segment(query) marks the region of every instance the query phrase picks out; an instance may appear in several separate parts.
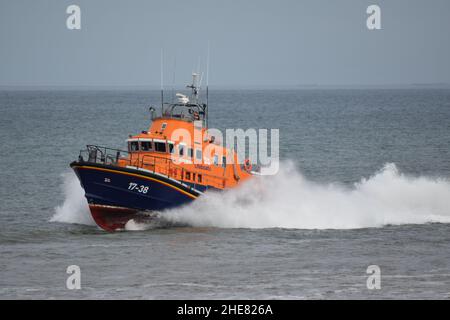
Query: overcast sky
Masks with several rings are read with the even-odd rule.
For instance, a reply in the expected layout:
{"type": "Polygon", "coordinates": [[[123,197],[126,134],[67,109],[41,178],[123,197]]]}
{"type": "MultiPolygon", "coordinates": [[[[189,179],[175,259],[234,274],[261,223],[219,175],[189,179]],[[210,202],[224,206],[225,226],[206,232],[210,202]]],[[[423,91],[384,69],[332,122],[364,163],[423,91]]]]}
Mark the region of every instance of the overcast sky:
{"type": "Polygon", "coordinates": [[[85,0],[52,0],[0,0],[0,86],[66,85],[71,86],[160,86],[160,49],[164,49],[164,76],[166,85],[172,84],[176,59],[175,84],[184,84],[200,60],[204,70],[208,41],[210,42],[210,82],[211,86],[262,85],[381,85],[423,83],[450,83],[450,0],[444,0],[269,0],[141,0],[85,0]],[[378,4],[381,8],[381,30],[369,31],[366,26],[366,10],[369,4],[378,4]],[[75,3],[81,7],[81,30],[68,30],[66,26],[66,7],[75,3]]]}

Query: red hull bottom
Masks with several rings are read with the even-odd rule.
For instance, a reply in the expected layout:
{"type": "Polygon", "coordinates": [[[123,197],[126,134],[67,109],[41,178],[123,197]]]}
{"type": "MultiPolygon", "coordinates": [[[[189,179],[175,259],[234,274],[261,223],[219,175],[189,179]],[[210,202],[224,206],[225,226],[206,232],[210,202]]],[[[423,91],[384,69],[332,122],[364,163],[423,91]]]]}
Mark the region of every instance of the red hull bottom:
{"type": "Polygon", "coordinates": [[[110,206],[90,204],[89,207],[93,218],[97,225],[106,231],[112,232],[118,229],[124,229],[127,222],[132,219],[136,217],[138,212],[137,210],[121,207],[110,206]]]}

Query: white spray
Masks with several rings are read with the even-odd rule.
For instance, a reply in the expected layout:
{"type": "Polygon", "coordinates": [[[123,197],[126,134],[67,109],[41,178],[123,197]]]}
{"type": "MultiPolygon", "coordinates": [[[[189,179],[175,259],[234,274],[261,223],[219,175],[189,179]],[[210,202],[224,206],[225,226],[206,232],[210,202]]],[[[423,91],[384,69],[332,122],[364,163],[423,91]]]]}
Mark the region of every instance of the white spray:
{"type": "Polygon", "coordinates": [[[270,228],[327,229],[342,229],[372,227],[378,227],[388,224],[419,224],[431,222],[450,223],[450,181],[446,179],[434,179],[423,177],[410,177],[400,174],[394,164],[388,164],[380,171],[368,179],[363,179],[351,188],[333,184],[317,184],[306,179],[289,163],[284,163],[279,173],[275,176],[266,176],[250,181],[239,188],[221,193],[210,193],[200,198],[191,205],[165,212],[164,216],[171,220],[197,226],[209,226],[229,228],[270,228]]]}
{"type": "MultiPolygon", "coordinates": [[[[191,204],[183,207],[165,211],[160,215],[170,222],[199,226],[209,226],[227,228],[273,228],[324,229],[343,229],[373,227],[379,227],[389,224],[420,224],[432,222],[450,223],[450,183],[448,179],[424,177],[412,177],[399,173],[394,164],[388,164],[381,170],[368,179],[364,179],[350,187],[334,184],[321,184],[310,181],[301,175],[291,163],[282,163],[280,172],[275,176],[259,177],[245,183],[238,188],[221,192],[209,192],[191,204]]],[[[63,205],[57,208],[52,221],[92,224],[83,191],[74,174],[64,176],[66,199],[63,205]]],[[[139,230],[146,229],[141,226],[130,225],[128,230],[139,230]]]]}
{"type": "Polygon", "coordinates": [[[63,182],[63,188],[65,199],[63,204],[55,208],[55,213],[50,220],[52,222],[59,222],[90,225],[96,225],[90,213],[87,201],[84,195],[85,194],[76,175],[72,171],[62,174],[63,182]]]}

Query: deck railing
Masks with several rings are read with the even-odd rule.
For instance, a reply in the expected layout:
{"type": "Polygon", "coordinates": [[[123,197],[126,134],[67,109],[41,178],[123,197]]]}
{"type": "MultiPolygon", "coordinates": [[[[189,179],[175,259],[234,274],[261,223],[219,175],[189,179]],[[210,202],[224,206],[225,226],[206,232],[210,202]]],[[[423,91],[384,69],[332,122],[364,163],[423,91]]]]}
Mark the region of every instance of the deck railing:
{"type": "Polygon", "coordinates": [[[87,145],[87,149],[80,150],[79,159],[80,162],[85,162],[124,167],[129,166],[147,170],[151,172],[156,173],[184,182],[191,184],[195,187],[197,184],[204,185],[210,185],[219,188],[225,187],[225,176],[215,176],[207,173],[188,170],[184,167],[178,164],[174,163],[169,154],[165,157],[151,154],[146,154],[142,152],[133,152],[117,149],[94,145],[87,145]],[[191,179],[186,179],[186,172],[189,172],[191,179]],[[199,174],[201,175],[201,183],[198,179],[199,174]],[[193,179],[193,174],[197,175],[193,179]]]}

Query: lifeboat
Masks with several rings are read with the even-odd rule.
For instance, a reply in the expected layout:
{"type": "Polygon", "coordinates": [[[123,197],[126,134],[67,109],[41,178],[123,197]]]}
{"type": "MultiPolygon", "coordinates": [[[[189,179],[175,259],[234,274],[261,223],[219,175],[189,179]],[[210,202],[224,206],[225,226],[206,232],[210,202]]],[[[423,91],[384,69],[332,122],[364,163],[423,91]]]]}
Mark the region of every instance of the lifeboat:
{"type": "Polygon", "coordinates": [[[208,134],[208,105],[200,102],[199,97],[198,74],[193,74],[192,84],[186,87],[191,89],[191,97],[178,93],[176,103],[161,103],[161,113],[157,115],[154,107],[150,108],[152,115],[151,125],[147,130],[135,135],[130,135],[127,140],[127,150],[114,149],[95,145],[87,145],[86,149],[80,151],[78,159],[70,164],[82,185],[93,218],[99,227],[107,231],[123,230],[129,220],[141,221],[153,216],[154,211],[164,215],[164,210],[188,204],[210,190],[222,190],[235,187],[252,176],[251,165],[247,162],[239,166],[236,152],[226,148],[216,141],[215,137],[208,134]]]}

